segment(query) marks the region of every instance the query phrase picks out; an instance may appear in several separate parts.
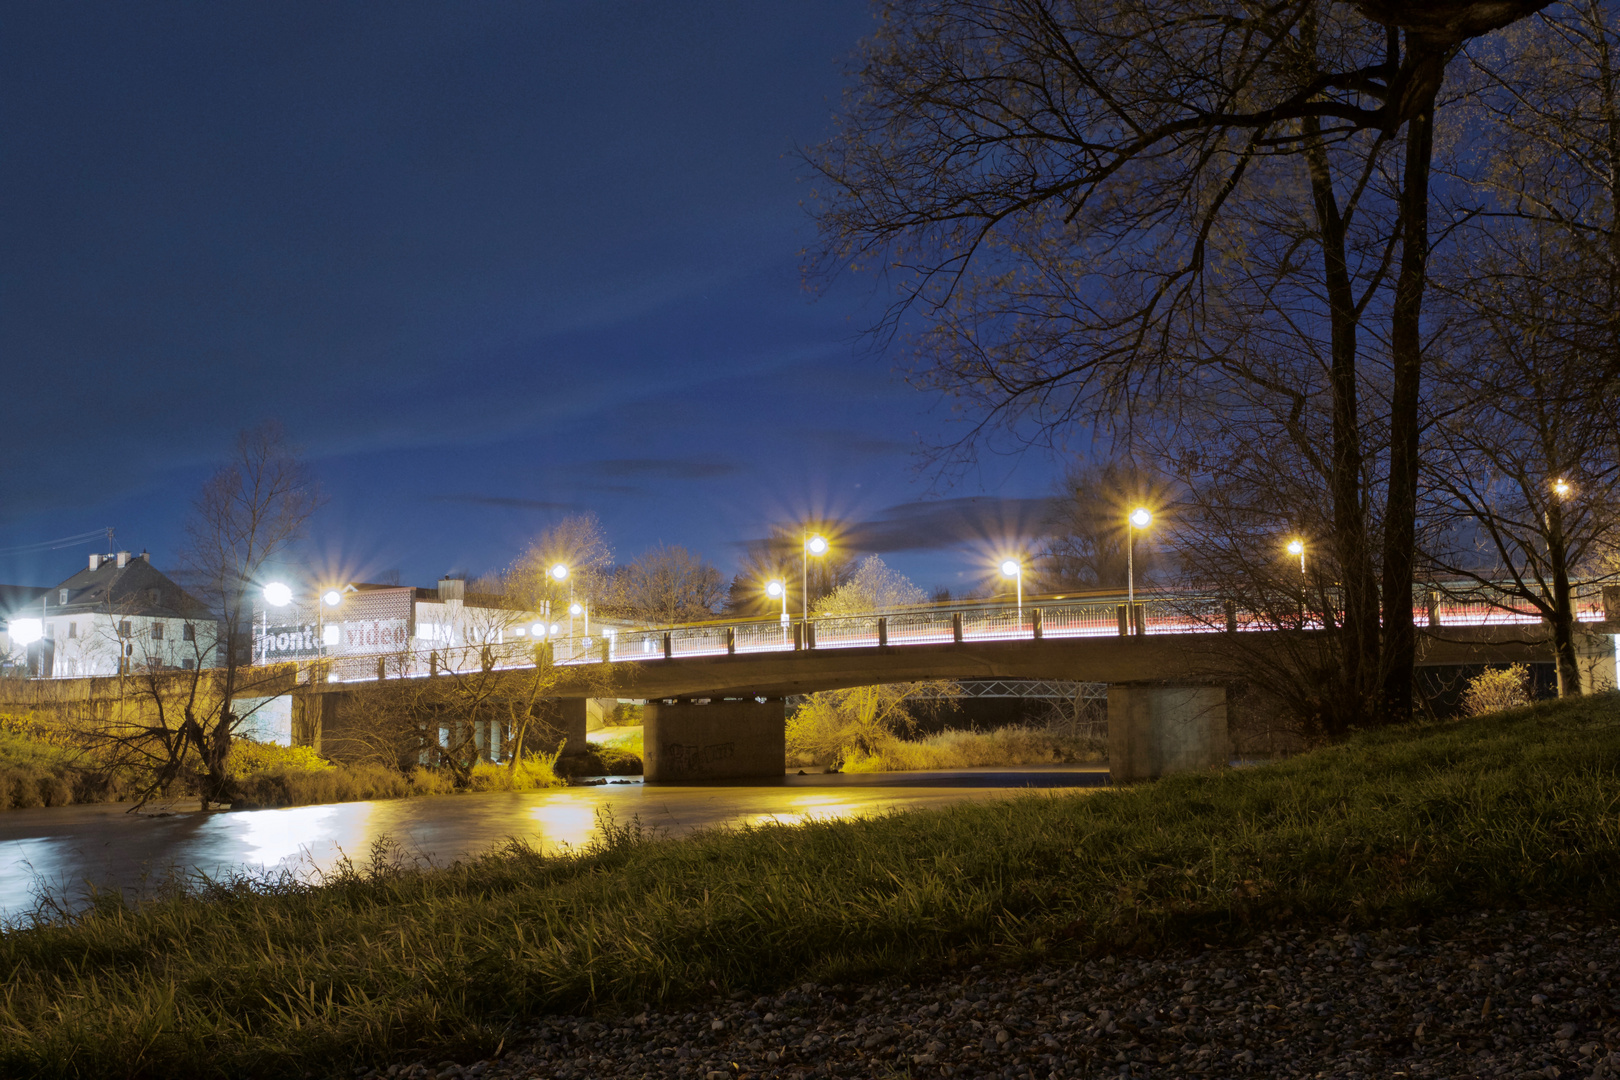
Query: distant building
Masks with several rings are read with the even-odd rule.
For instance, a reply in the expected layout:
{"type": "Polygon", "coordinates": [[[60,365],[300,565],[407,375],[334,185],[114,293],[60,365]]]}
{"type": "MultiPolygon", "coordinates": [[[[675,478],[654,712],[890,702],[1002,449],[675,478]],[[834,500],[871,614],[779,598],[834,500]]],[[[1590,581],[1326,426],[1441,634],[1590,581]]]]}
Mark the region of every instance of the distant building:
{"type": "Polygon", "coordinates": [[[153,566],[145,551],[136,556],[128,552],[89,555],[87,567],[14,609],[7,620],[11,639],[28,638],[27,655],[30,672],[39,677],[105,676],[151,669],[191,669],[216,666],[220,626],[205,606],[153,566]]]}

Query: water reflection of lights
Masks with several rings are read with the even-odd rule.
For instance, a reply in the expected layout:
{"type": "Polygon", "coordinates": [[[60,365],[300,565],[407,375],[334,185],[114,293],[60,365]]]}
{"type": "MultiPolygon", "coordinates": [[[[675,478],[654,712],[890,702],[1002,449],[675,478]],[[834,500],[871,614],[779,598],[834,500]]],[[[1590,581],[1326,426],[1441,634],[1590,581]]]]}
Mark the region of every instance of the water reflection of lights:
{"type": "Polygon", "coordinates": [[[243,849],[243,863],[254,863],[273,869],[305,862],[313,855],[323,855],[335,849],[347,850],[351,856],[363,854],[353,848],[363,847],[371,831],[366,826],[377,804],[370,802],[241,812],[232,815],[243,849]]]}
{"type": "Polygon", "coordinates": [[[856,818],[888,809],[890,802],[870,802],[853,804],[844,795],[821,795],[808,794],[787,799],[787,804],[782,810],[753,815],[746,820],[751,825],[798,825],[820,820],[824,821],[856,818]]]}
{"type": "Polygon", "coordinates": [[[577,848],[586,843],[597,829],[597,805],[593,802],[583,802],[569,796],[554,796],[534,807],[531,813],[539,828],[541,844],[548,848],[565,844],[577,848]]]}

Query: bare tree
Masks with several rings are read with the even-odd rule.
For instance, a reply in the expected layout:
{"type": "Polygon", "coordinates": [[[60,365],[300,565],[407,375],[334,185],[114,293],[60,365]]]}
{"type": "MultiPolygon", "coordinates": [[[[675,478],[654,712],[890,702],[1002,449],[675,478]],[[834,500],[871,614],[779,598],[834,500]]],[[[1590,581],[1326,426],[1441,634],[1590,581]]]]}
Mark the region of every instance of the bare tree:
{"type": "Polygon", "coordinates": [[[1425,475],[1428,504],[1425,554],[1439,573],[1473,585],[1470,594],[1542,617],[1551,626],[1560,694],[1581,693],[1571,576],[1607,562],[1620,538],[1620,421],[1614,398],[1620,386],[1620,59],[1620,17],[1599,0],[1576,0],[1554,14],[1526,21],[1468,51],[1467,93],[1459,111],[1470,120],[1450,170],[1457,181],[1450,207],[1461,240],[1438,266],[1437,282],[1455,314],[1437,359],[1431,466],[1425,475]]]}
{"type": "Polygon", "coordinates": [[[502,588],[515,604],[548,618],[565,613],[570,597],[596,607],[610,604],[613,597],[613,552],[595,513],[568,516],[535,537],[522,555],[502,577],[502,588]],[[561,578],[555,572],[559,566],[566,571],[561,578]]]}
{"type": "Polygon", "coordinates": [[[1109,461],[1094,465],[1075,463],[1064,475],[1049,523],[1051,533],[1037,557],[1036,587],[1044,591],[1126,587],[1128,561],[1133,561],[1138,584],[1151,578],[1157,559],[1150,533],[1137,537],[1134,559],[1128,560],[1129,529],[1128,514],[1139,505],[1159,512],[1168,501],[1167,483],[1127,461],[1109,461]]]}
{"type": "Polygon", "coordinates": [[[969,453],[997,429],[1059,445],[1090,426],[1131,443],[1144,425],[1177,423],[1182,406],[1205,398],[1209,372],[1236,392],[1287,401],[1290,383],[1273,381],[1267,364],[1244,365],[1243,311],[1217,269],[1243,271],[1249,247],[1268,237],[1224,227],[1233,211],[1277,190],[1277,170],[1305,169],[1314,234],[1284,254],[1287,269],[1314,257],[1320,289],[1297,309],[1268,312],[1284,323],[1316,322],[1325,360],[1326,425],[1316,440],[1331,507],[1329,541],[1343,585],[1341,685],[1387,720],[1410,715],[1415,641],[1411,610],[1429,193],[1435,105],[1448,62],[1462,43],[1535,12],[1543,2],[1221,2],[990,0],[892,2],[866,52],[837,135],[815,158],[832,189],[821,204],[825,271],[875,265],[896,275],[901,295],[882,331],[918,322],[916,381],[967,400],[976,419],[955,450],[969,453]],[[1385,287],[1387,382],[1371,411],[1357,331],[1385,287]],[[1358,290],[1353,208],[1382,222],[1358,290]],[[1365,416],[1369,410],[1386,420],[1379,463],[1365,416]],[[1374,516],[1383,523],[1382,558],[1375,563],[1374,516]],[[1384,193],[1381,213],[1363,203],[1374,187],[1384,193]]]}
{"type": "Polygon", "coordinates": [[[233,737],[245,718],[236,712],[234,698],[286,676],[272,672],[246,673],[252,635],[252,590],[260,584],[263,568],[288,553],[301,538],[320,498],[314,481],[276,423],[266,423],[239,434],[230,460],[205,483],[186,525],[187,545],[183,556],[188,589],[214,616],[199,627],[189,646],[196,662],[191,670],[175,671],[160,663],[148,663],[131,672],[137,707],[103,727],[96,738],[109,765],[132,767],[139,778],[142,801],[168,790],[175,781],[194,772],[203,804],[230,802],[233,787],[225,766],[233,737]]]}
{"type": "Polygon", "coordinates": [[[625,617],[653,625],[666,626],[684,622],[701,621],[715,617],[726,597],[724,579],[716,568],[682,546],[658,544],[618,570],[614,580],[613,610],[625,617]]]}

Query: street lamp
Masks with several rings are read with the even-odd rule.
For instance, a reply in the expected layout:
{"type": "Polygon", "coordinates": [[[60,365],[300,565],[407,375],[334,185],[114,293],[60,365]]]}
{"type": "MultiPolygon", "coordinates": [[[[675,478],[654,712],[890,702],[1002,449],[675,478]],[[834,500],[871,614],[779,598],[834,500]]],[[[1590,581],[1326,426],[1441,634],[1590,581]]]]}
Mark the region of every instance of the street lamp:
{"type": "Polygon", "coordinates": [[[1128,603],[1133,625],[1135,617],[1134,598],[1134,539],[1137,530],[1144,530],[1151,524],[1152,516],[1150,511],[1144,507],[1137,507],[1128,515],[1128,603]]]}
{"type": "Polygon", "coordinates": [[[1573,487],[1565,480],[1559,477],[1552,485],[1554,493],[1561,499],[1569,497],[1573,487]]]}
{"type": "Polygon", "coordinates": [[[1306,571],[1305,564],[1305,546],[1303,540],[1297,538],[1290,541],[1287,546],[1287,550],[1289,554],[1298,556],[1300,564],[1300,571],[1303,577],[1306,571]]]}
{"type": "Polygon", "coordinates": [[[813,554],[819,557],[825,554],[828,549],[828,542],[819,535],[805,537],[802,551],[801,568],[802,607],[801,616],[803,622],[808,623],[808,593],[807,574],[808,556],[813,554]]]}
{"type": "Polygon", "coordinates": [[[781,622],[784,638],[784,645],[786,645],[789,632],[790,617],[788,611],[787,590],[783,581],[779,580],[772,580],[766,584],[767,595],[773,598],[780,598],[782,605],[781,622]]]}
{"type": "Polygon", "coordinates": [[[1022,626],[1022,569],[1021,564],[1018,560],[1008,559],[1002,562],[1000,569],[1004,576],[1016,578],[1017,600],[1017,613],[1020,629],[1022,626]]]}
{"type": "Polygon", "coordinates": [[[286,607],[292,600],[292,590],[282,582],[269,582],[263,588],[263,598],[267,606],[263,614],[263,629],[262,633],[263,645],[263,662],[268,663],[269,640],[268,635],[268,607],[286,607]]]}

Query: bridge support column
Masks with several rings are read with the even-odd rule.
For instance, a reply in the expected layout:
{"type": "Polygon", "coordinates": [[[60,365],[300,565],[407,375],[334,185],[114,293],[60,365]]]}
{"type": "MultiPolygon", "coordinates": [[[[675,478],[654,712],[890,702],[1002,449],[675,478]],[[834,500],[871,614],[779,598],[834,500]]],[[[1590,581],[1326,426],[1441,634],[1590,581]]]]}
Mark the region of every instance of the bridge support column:
{"type": "Polygon", "coordinates": [[[1574,640],[1583,694],[1602,693],[1614,690],[1617,686],[1617,652],[1615,635],[1576,630],[1574,640]]]}
{"type": "Polygon", "coordinates": [[[591,698],[557,698],[557,725],[564,741],[562,752],[564,757],[585,753],[588,747],[589,716],[591,698]]]}
{"type": "Polygon", "coordinates": [[[1227,764],[1230,755],[1225,688],[1216,686],[1175,686],[1114,684],[1108,690],[1108,746],[1111,781],[1118,783],[1149,779],[1180,772],[1198,771],[1227,764]]]}
{"type": "Polygon", "coordinates": [[[669,704],[649,700],[644,710],[644,774],[646,783],[696,782],[725,779],[780,778],[785,773],[785,702],[777,698],[760,702],[754,699],[713,701],[703,704],[686,701],[669,704]]]}

